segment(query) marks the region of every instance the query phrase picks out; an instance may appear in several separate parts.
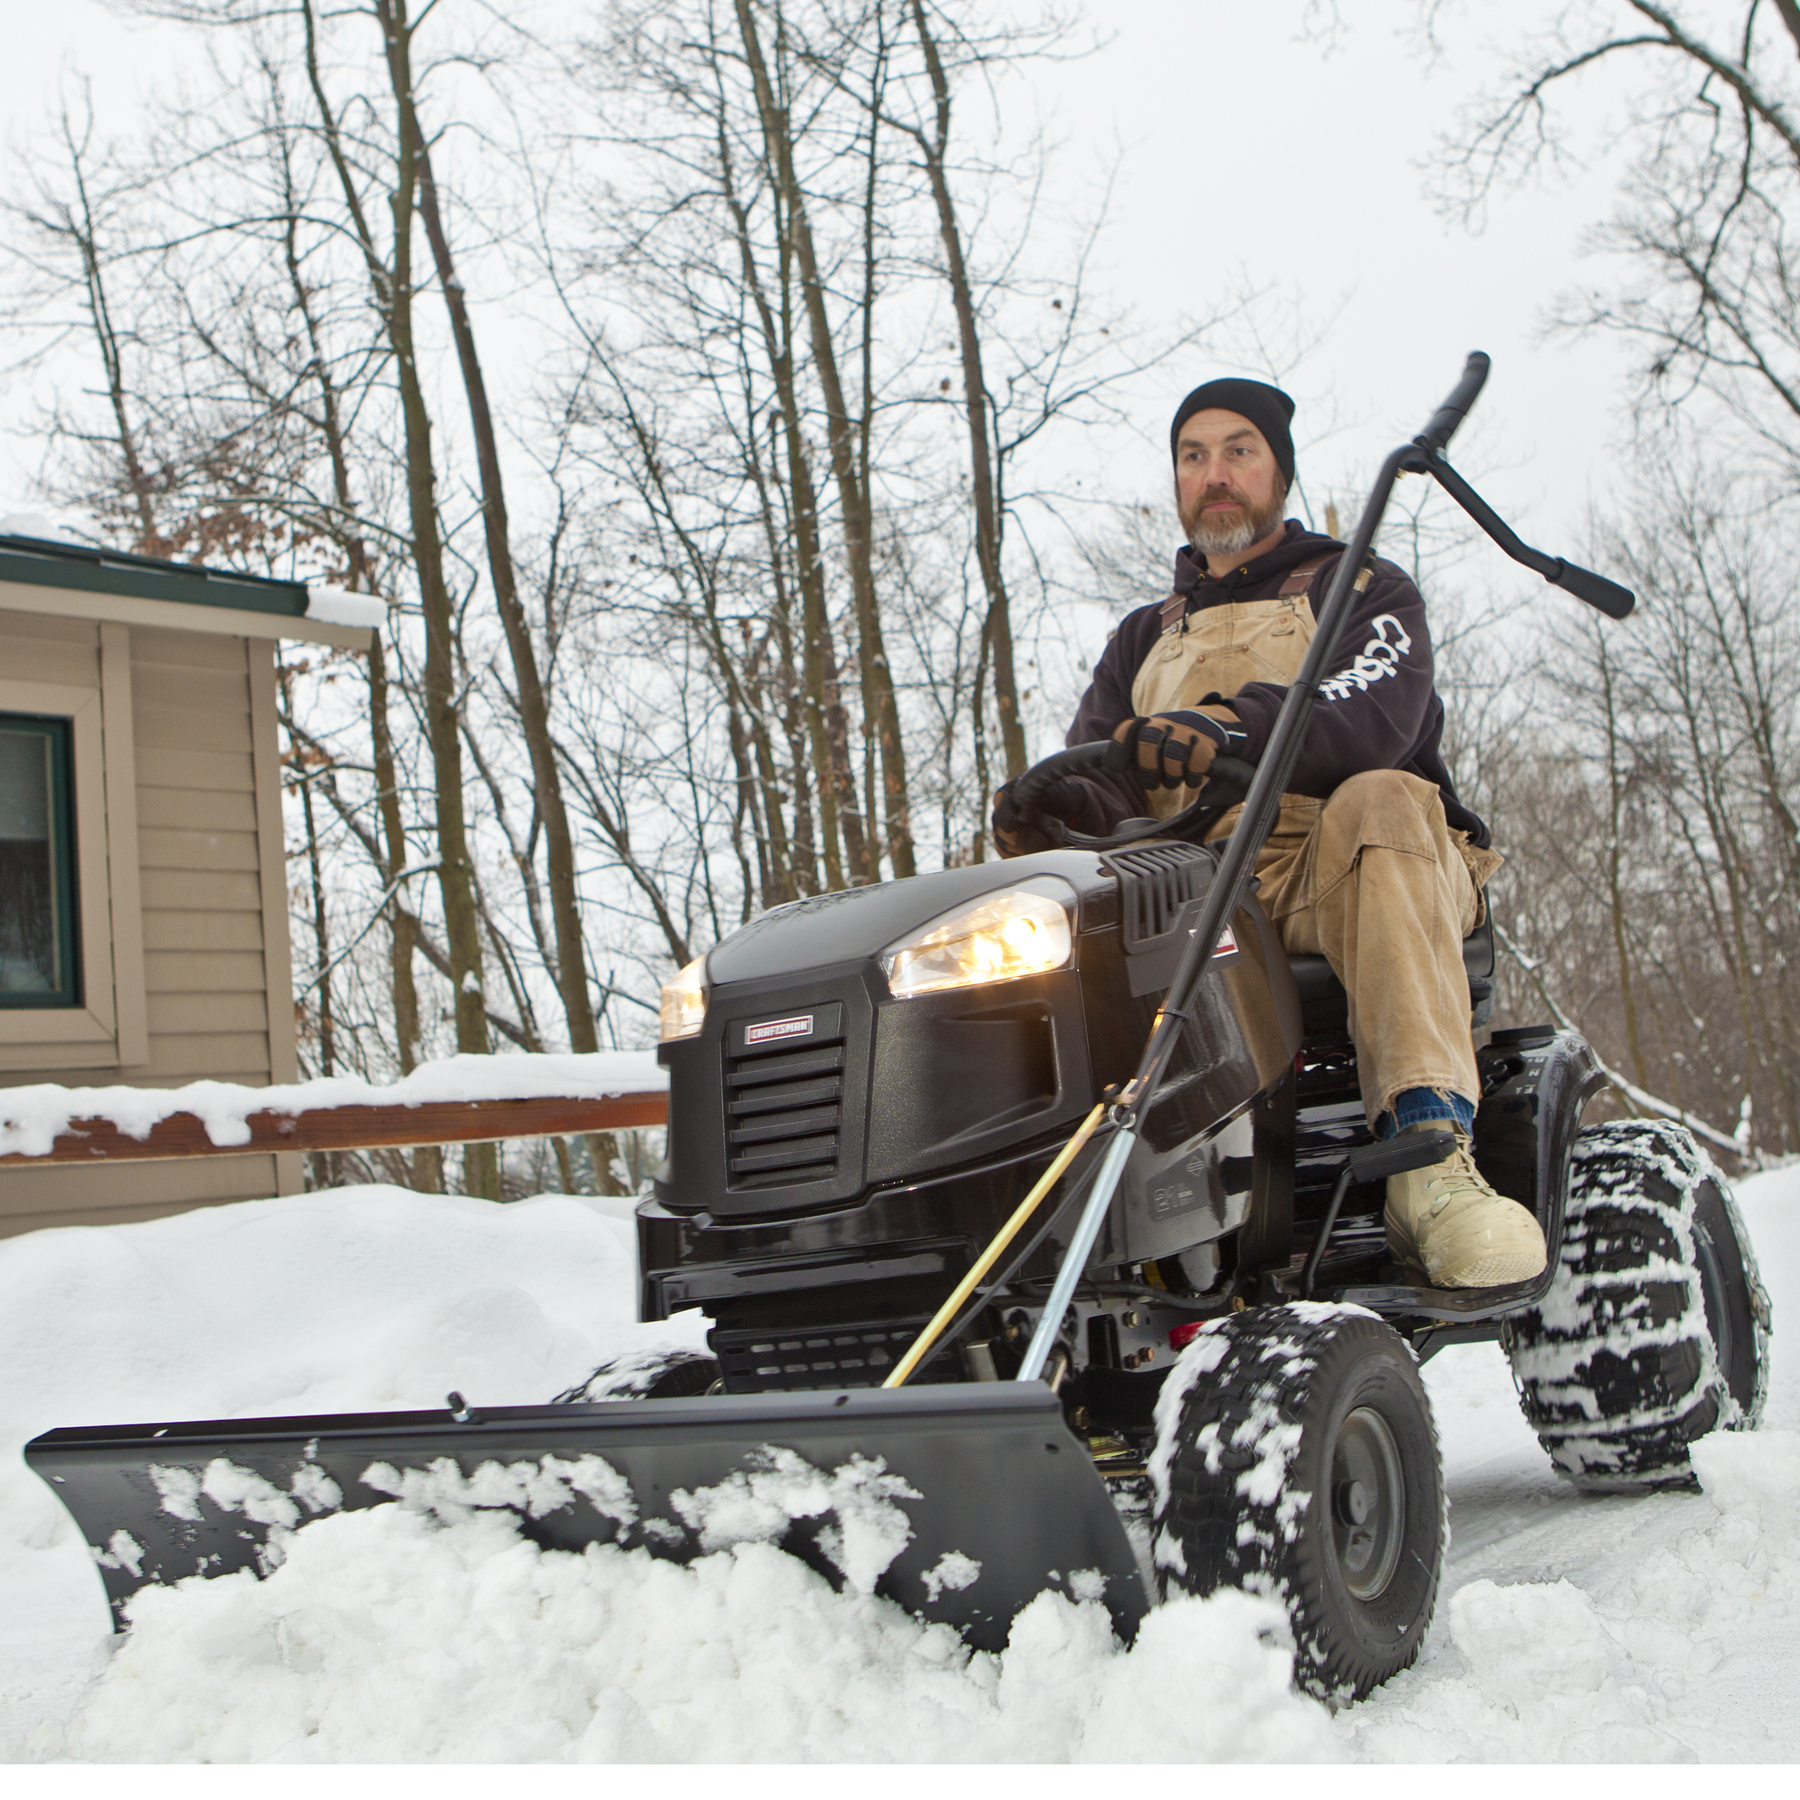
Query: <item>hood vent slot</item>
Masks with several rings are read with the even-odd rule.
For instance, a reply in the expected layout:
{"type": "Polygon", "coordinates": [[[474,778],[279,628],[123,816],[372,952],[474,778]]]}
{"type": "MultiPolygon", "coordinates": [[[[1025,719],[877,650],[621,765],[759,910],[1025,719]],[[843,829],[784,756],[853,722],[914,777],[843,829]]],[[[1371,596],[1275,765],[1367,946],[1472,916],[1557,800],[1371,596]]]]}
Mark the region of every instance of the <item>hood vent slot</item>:
{"type": "Polygon", "coordinates": [[[842,1003],[826,1003],[785,1020],[734,1022],[725,1043],[725,1096],[728,1187],[738,1191],[828,1180],[837,1176],[845,1056],[842,1003]]]}
{"type": "Polygon", "coordinates": [[[1099,861],[1119,881],[1121,943],[1125,951],[1129,989],[1134,998],[1167,990],[1218,865],[1212,848],[1178,842],[1160,842],[1103,854],[1099,861]]]}
{"type": "Polygon", "coordinates": [[[1099,860],[1120,883],[1122,941],[1128,953],[1151,947],[1170,936],[1188,902],[1206,893],[1216,861],[1213,851],[1188,843],[1166,842],[1105,853],[1099,860]]]}

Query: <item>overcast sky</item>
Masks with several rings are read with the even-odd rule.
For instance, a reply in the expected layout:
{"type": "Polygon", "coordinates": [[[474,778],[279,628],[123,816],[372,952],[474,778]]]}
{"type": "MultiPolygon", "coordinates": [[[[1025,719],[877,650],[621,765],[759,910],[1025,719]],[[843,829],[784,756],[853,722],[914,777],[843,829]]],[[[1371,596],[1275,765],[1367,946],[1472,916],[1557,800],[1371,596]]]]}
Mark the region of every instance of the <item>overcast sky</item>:
{"type": "MultiPolygon", "coordinates": [[[[1416,430],[1477,346],[1494,356],[1495,374],[1458,455],[1527,538],[1568,550],[1590,497],[1605,494],[1625,372],[1615,350],[1604,342],[1539,341],[1546,304],[1592,270],[1578,259],[1582,229],[1604,215],[1612,183],[1606,172],[1498,200],[1479,235],[1433,211],[1417,161],[1485,79],[1481,26],[1467,25],[1453,40],[1453,59],[1431,70],[1400,39],[1413,0],[1358,0],[1354,23],[1328,51],[1302,37],[1305,0],[1117,0],[1089,13],[1104,46],[1082,61],[1040,70],[1010,97],[1021,131],[1030,112],[1060,144],[1058,199],[1071,217],[1091,208],[1107,171],[1116,177],[1099,255],[1102,287],[1152,333],[1182,314],[1204,314],[1234,280],[1274,287],[1269,324],[1279,339],[1297,314],[1330,330],[1292,378],[1303,476],[1316,499],[1361,477],[1392,442],[1416,430]]],[[[180,29],[125,20],[92,0],[7,0],[9,141],[18,144],[40,125],[66,72],[91,76],[105,121],[124,131],[141,96],[168,82],[193,47],[180,29]]],[[[1185,387],[1219,370],[1201,356],[1132,390],[1140,424],[1104,460],[1107,481],[1123,498],[1167,492],[1166,420],[1185,387]]],[[[15,443],[7,476],[13,494],[31,458],[15,443]]]]}

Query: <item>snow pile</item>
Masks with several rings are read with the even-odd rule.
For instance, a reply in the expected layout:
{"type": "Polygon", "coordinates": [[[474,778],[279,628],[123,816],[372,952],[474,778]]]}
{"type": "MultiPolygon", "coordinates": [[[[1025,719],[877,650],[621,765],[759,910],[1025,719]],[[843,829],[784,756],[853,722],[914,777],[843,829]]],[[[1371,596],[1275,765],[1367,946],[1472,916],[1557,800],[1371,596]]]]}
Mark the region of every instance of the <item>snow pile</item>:
{"type": "Polygon", "coordinates": [[[970,1654],[947,1626],[925,1626],[888,1602],[831,1586],[799,1562],[762,1543],[744,1543],[683,1568],[606,1544],[577,1555],[539,1551],[492,1512],[445,1524],[396,1506],[318,1520],[294,1535],[285,1564],[263,1583],[244,1575],[144,1592],[134,1604],[134,1628],[70,1722],[33,1733],[26,1754],[95,1760],[618,1761],[1320,1759],[1332,1750],[1325,1713],[1290,1692],[1279,1615],[1270,1603],[1231,1593],[1154,1614],[1132,1653],[1116,1648],[1104,1608],[1045,1593],[1025,1612],[1004,1655],[970,1654]]]}
{"type": "Polygon", "coordinates": [[[588,1373],[602,1359],[649,1342],[699,1349],[704,1322],[696,1312],[658,1328],[635,1324],[632,1204],[546,1196],[508,1206],[373,1185],[209,1209],[128,1226],[47,1230],[0,1242],[0,1440],[12,1444],[54,1425],[439,1406],[453,1386],[477,1404],[535,1403],[588,1373]]]}
{"type": "Polygon", "coordinates": [[[611,1355],[650,1339],[671,1348],[698,1348],[703,1321],[694,1313],[659,1329],[634,1324],[632,1226],[576,1198],[543,1198],[510,1206],[374,1186],[217,1208],[127,1227],[48,1230],[0,1243],[0,1586],[15,1597],[37,1549],[81,1550],[67,1516],[17,1456],[24,1440],[55,1425],[441,1406],[452,1387],[480,1405],[540,1402],[611,1355]]]}
{"type": "Polygon", "coordinates": [[[394,1084],[377,1085],[352,1077],[324,1077],[300,1083],[256,1088],[205,1080],[168,1090],[129,1087],[67,1088],[47,1083],[0,1090],[0,1154],[48,1155],[56,1138],[78,1119],[107,1120],[126,1136],[144,1141],[158,1122],[181,1112],[200,1118],[211,1144],[223,1148],[250,1142],[249,1115],[263,1111],[293,1116],[318,1109],[354,1106],[418,1106],[438,1103],[531,1098],[596,1098],[667,1090],[667,1077],[651,1050],[584,1054],[460,1055],[424,1064],[394,1084]]]}
{"type": "Polygon", "coordinates": [[[1478,1578],[1451,1594],[1446,1608],[1448,1633],[1434,1632],[1434,1653],[1343,1722],[1361,1752],[1395,1760],[1437,1759],[1448,1741],[1478,1760],[1673,1762],[1729,1756],[1758,1760],[1782,1753],[1767,1727],[1792,1728],[1789,1718],[1722,1720],[1709,1682],[1731,1659],[1740,1682],[1793,1694],[1792,1621],[1800,1598],[1800,1435],[1710,1436],[1694,1454],[1707,1497],[1677,1503],[1685,1527],[1645,1534],[1622,1508],[1668,1505],[1662,1501],[1598,1502],[1595,1538],[1633,1539],[1630,1551],[1573,1568],[1585,1585],[1564,1579],[1506,1584],[1478,1578]],[[1787,1641],[1787,1656],[1773,1669],[1742,1653],[1771,1631],[1787,1641]]]}

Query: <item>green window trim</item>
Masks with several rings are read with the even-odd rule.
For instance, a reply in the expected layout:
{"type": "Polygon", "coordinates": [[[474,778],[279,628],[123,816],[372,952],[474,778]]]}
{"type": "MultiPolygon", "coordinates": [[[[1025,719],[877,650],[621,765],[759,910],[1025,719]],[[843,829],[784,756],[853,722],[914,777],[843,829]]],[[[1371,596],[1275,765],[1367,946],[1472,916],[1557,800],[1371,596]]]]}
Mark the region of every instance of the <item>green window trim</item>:
{"type": "Polygon", "coordinates": [[[15,785],[0,793],[0,944],[0,1009],[76,1008],[82,1005],[73,824],[71,720],[60,717],[0,712],[0,752],[0,774],[15,785]],[[37,790],[31,772],[34,760],[43,773],[41,828],[36,821],[37,790]]]}

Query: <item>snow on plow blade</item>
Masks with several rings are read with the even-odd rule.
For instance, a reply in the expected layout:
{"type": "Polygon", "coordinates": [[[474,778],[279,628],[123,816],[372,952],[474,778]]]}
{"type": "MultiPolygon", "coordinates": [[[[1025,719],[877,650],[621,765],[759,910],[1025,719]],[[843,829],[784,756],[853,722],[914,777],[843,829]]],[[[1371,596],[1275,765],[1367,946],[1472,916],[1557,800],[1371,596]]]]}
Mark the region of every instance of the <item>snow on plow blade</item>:
{"type": "Polygon", "coordinates": [[[401,1501],[450,1514],[460,1507],[510,1506],[524,1535],[546,1548],[575,1551],[601,1541],[683,1562],[748,1537],[777,1543],[834,1582],[887,1596],[926,1620],[951,1624],[977,1649],[1004,1648],[1014,1614],[1045,1587],[1105,1601],[1120,1637],[1133,1638],[1147,1600],[1127,1536],[1084,1446],[1067,1428],[1056,1396],[1041,1384],[996,1383],[480,1409],[460,1422],[441,1411],[69,1428],[45,1433],[26,1446],[26,1459],[73,1515],[97,1558],[118,1629],[129,1597],[144,1585],[274,1566],[288,1532],[321,1514],[401,1501]]]}

